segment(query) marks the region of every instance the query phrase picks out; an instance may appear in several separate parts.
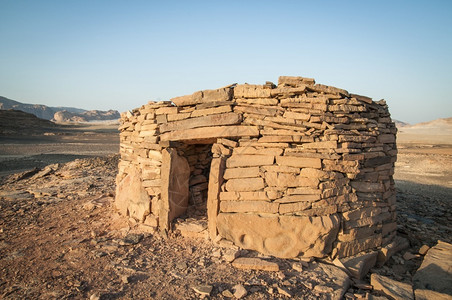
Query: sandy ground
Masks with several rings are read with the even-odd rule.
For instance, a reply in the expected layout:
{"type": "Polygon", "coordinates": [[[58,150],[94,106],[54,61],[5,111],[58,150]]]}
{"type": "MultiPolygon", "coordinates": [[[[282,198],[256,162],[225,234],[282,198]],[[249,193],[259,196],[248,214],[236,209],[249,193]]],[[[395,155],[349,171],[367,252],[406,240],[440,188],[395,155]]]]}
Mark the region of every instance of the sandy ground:
{"type": "MultiPolygon", "coordinates": [[[[212,287],[211,298],[226,299],[235,291],[235,285],[243,285],[247,294],[246,299],[277,299],[291,297],[298,299],[330,299],[332,294],[340,289],[337,279],[318,262],[304,263],[302,272],[294,270],[293,265],[300,262],[289,260],[273,260],[279,264],[281,272],[269,272],[234,269],[227,261],[231,249],[219,247],[201,240],[184,238],[173,232],[168,239],[147,231],[131,220],[120,216],[113,211],[114,181],[117,170],[119,140],[115,125],[80,125],[33,137],[16,136],[0,137],[0,299],[197,299],[204,297],[192,289],[200,285],[212,287]],[[30,173],[24,170],[39,168],[30,173]]],[[[409,253],[416,253],[422,245],[434,246],[438,239],[452,243],[452,134],[438,134],[437,129],[400,130],[398,137],[399,153],[395,176],[398,193],[398,234],[410,240],[409,253]]],[[[401,253],[395,256],[382,268],[373,271],[401,281],[409,282],[422,261],[420,257],[404,261],[401,253]]],[[[375,292],[355,282],[346,294],[346,299],[366,299],[375,292]]],[[[240,256],[252,256],[257,254],[243,251],[240,256]]]]}

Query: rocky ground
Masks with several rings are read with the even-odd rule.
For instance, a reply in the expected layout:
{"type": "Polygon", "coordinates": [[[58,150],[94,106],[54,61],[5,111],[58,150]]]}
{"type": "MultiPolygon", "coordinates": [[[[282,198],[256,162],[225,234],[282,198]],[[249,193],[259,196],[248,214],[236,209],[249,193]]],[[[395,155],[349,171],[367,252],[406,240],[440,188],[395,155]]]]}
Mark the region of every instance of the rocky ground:
{"type": "MultiPolygon", "coordinates": [[[[347,279],[340,269],[323,261],[283,260],[260,256],[255,253],[237,249],[226,244],[221,247],[200,239],[185,238],[176,232],[164,237],[117,214],[112,207],[118,156],[113,154],[99,157],[85,157],[67,162],[45,166],[44,162],[35,169],[3,176],[0,180],[0,299],[196,299],[206,297],[217,299],[237,298],[254,299],[282,299],[290,297],[297,299],[333,299],[345,292],[345,299],[387,299],[371,289],[369,274],[361,282],[353,281],[351,287],[344,289],[347,279]],[[255,257],[275,263],[279,271],[246,270],[235,267],[231,262],[236,256],[255,257]]],[[[398,235],[409,239],[409,248],[393,256],[384,267],[371,269],[371,273],[381,274],[401,282],[410,282],[423,259],[419,252],[423,245],[433,246],[440,240],[452,243],[451,225],[452,212],[450,167],[452,163],[452,150],[446,145],[435,146],[440,152],[431,153],[432,146],[407,144],[401,147],[396,174],[398,194],[398,235]],[[419,172],[425,176],[416,177],[419,172]]],[[[23,146],[11,144],[0,146],[0,153],[13,153],[27,157],[32,156],[32,143],[27,154],[19,153],[23,146]]],[[[46,150],[58,145],[40,143],[36,148],[46,150]]],[[[66,147],[68,154],[77,155],[69,150],[72,144],[57,146],[66,147]]]]}

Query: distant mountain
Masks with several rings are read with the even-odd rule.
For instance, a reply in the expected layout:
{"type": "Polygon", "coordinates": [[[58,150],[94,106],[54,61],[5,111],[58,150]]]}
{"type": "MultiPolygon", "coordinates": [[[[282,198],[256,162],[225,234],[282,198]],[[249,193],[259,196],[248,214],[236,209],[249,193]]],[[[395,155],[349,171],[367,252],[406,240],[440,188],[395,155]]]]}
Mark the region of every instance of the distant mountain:
{"type": "Polygon", "coordinates": [[[425,127],[432,128],[441,128],[452,127],[452,117],[450,118],[442,118],[434,120],[427,122],[418,123],[410,126],[413,128],[420,128],[422,127],[427,128],[425,127]]]}
{"type": "Polygon", "coordinates": [[[118,111],[114,110],[104,111],[94,110],[88,111],[83,109],[70,107],[50,107],[45,105],[35,104],[29,104],[23,103],[0,96],[0,110],[10,110],[8,109],[18,110],[32,114],[42,119],[55,121],[56,122],[81,122],[98,121],[119,119],[120,115],[118,111]]]}
{"type": "Polygon", "coordinates": [[[405,122],[393,119],[394,122],[397,128],[401,128],[403,127],[410,126],[410,124],[405,122]]]}

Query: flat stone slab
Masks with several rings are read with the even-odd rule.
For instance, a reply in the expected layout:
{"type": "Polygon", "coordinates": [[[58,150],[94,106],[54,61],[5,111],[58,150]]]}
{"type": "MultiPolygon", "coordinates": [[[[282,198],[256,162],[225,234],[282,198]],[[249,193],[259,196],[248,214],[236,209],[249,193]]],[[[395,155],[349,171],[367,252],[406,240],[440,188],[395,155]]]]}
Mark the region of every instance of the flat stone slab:
{"type": "Polygon", "coordinates": [[[430,290],[444,294],[449,295],[449,299],[452,299],[452,244],[440,241],[438,241],[438,244],[428,250],[421,265],[413,277],[413,286],[415,290],[430,290]]]}
{"type": "Polygon", "coordinates": [[[239,269],[264,270],[262,271],[279,271],[279,265],[273,262],[271,262],[257,258],[253,258],[241,257],[236,259],[232,262],[233,266],[239,269]]]}
{"type": "Polygon", "coordinates": [[[396,300],[405,300],[414,299],[413,290],[411,285],[406,283],[396,281],[384,276],[373,273],[371,276],[371,284],[376,291],[380,291],[396,300]]]}

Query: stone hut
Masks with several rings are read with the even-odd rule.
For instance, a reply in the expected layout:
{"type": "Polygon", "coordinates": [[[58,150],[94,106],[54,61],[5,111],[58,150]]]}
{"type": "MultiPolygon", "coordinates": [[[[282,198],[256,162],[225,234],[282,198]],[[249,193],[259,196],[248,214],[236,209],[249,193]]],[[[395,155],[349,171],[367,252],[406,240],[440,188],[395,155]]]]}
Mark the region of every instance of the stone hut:
{"type": "Polygon", "coordinates": [[[300,256],[309,257],[348,257],[369,249],[379,248],[393,241],[396,230],[395,192],[393,176],[397,152],[396,145],[396,129],[384,100],[374,102],[371,98],[350,93],[346,90],[320,84],[309,78],[281,76],[276,87],[271,81],[263,85],[235,84],[214,90],[206,90],[160,102],[152,102],[121,115],[120,136],[120,158],[115,205],[121,213],[162,231],[171,230],[173,220],[190,217],[206,219],[208,236],[213,240],[226,239],[243,248],[256,250],[265,254],[285,258],[300,256]]]}

